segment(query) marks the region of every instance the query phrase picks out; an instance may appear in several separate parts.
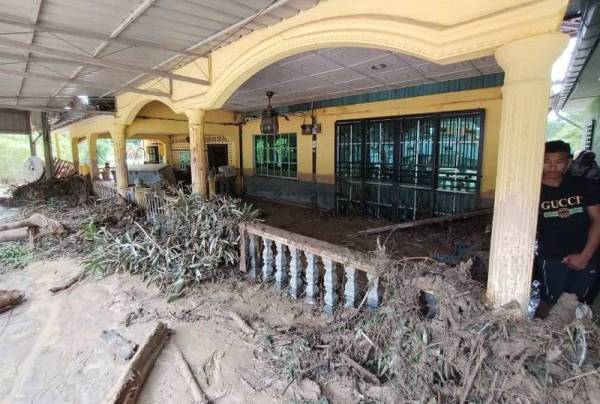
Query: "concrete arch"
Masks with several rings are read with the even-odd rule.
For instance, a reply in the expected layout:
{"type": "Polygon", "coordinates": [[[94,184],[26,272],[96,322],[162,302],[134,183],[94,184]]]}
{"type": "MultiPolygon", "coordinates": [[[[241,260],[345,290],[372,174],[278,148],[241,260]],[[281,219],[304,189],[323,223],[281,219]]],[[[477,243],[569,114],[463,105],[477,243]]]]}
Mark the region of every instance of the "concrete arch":
{"type": "Polygon", "coordinates": [[[127,93],[118,97],[118,103],[124,105],[122,108],[119,104],[118,113],[115,119],[115,123],[123,125],[128,125],[132,124],[139,112],[147,105],[153,102],[159,102],[167,106],[175,113],[177,109],[175,103],[171,100],[164,97],[146,96],[137,94],[127,93]]]}
{"type": "Polygon", "coordinates": [[[443,64],[453,63],[492,54],[499,46],[523,37],[554,31],[562,15],[563,0],[542,0],[535,2],[535,13],[528,12],[526,4],[502,10],[481,6],[480,15],[473,14],[471,19],[459,19],[455,9],[456,20],[437,18],[435,5],[429,14],[422,11],[416,18],[398,2],[390,2],[389,8],[382,8],[380,4],[362,5],[356,9],[344,10],[339,1],[332,1],[320,4],[317,10],[311,10],[269,28],[256,32],[214,52],[212,56],[212,85],[204,95],[178,103],[180,109],[192,108],[219,109],[245,81],[264,68],[284,58],[304,52],[331,47],[366,47],[388,50],[443,64]],[[542,2],[547,7],[540,13],[542,2]]]}

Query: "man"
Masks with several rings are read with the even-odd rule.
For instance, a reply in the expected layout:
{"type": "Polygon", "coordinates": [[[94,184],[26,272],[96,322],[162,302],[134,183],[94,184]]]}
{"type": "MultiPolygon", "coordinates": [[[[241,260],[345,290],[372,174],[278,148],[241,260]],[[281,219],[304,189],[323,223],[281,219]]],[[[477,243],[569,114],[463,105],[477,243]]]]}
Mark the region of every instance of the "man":
{"type": "Polygon", "coordinates": [[[600,194],[596,185],[583,178],[577,178],[565,175],[569,166],[571,153],[570,145],[562,141],[550,141],[545,144],[545,149],[538,223],[538,253],[537,268],[542,280],[542,299],[549,303],[555,303],[562,293],[575,293],[580,301],[591,305],[598,293],[600,277],[600,268],[598,267],[597,250],[600,244],[600,194]]]}

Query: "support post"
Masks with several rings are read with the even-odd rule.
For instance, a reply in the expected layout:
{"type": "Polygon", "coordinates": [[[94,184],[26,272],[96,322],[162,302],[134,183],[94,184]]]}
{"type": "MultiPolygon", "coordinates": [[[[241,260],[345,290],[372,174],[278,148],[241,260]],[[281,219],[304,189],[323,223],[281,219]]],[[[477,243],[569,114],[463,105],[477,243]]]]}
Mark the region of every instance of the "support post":
{"type": "Polygon", "coordinates": [[[72,161],[75,171],[79,173],[79,166],[80,162],[79,157],[79,139],[77,138],[70,138],[71,148],[72,161]]]}
{"type": "Polygon", "coordinates": [[[208,199],[208,184],[206,163],[205,156],[205,142],[204,125],[205,111],[200,109],[194,109],[185,111],[189,121],[189,133],[190,143],[191,165],[192,188],[193,192],[197,193],[208,199]]]}
{"type": "Polygon", "coordinates": [[[59,138],[60,134],[56,133],[53,139],[54,143],[54,156],[58,158],[58,159],[62,159],[62,155],[60,145],[60,140],[59,138]]]}
{"type": "Polygon", "coordinates": [[[110,133],[114,143],[114,147],[116,171],[117,188],[120,195],[124,197],[126,196],[127,189],[129,185],[127,162],[126,145],[126,125],[118,124],[113,124],[110,129],[110,133]]]}
{"type": "Polygon", "coordinates": [[[97,136],[92,134],[87,136],[87,142],[88,152],[90,167],[90,173],[92,180],[99,177],[99,172],[97,156],[97,136]]]}
{"type": "Polygon", "coordinates": [[[32,157],[37,155],[36,146],[33,136],[33,135],[30,130],[28,135],[30,151],[30,156],[32,156],[32,157]]]}
{"type": "Polygon", "coordinates": [[[558,33],[551,33],[521,39],[497,48],[495,55],[498,62],[505,72],[505,80],[502,90],[503,98],[499,139],[499,147],[495,199],[487,293],[488,300],[496,307],[514,300],[521,304],[522,316],[526,314],[529,299],[533,260],[533,252],[536,230],[546,127],[551,81],[551,69],[554,62],[567,45],[568,36],[558,33]]]}
{"type": "Polygon", "coordinates": [[[46,179],[51,179],[54,175],[51,139],[51,135],[47,112],[41,112],[42,128],[42,134],[44,154],[45,164],[45,169],[46,179]]]}

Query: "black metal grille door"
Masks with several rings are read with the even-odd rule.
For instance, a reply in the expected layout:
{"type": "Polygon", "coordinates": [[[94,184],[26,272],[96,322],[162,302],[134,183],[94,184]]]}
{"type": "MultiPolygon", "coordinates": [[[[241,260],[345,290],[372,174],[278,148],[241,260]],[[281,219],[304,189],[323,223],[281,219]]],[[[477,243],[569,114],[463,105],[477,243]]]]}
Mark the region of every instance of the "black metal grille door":
{"type": "Polygon", "coordinates": [[[338,212],[346,214],[362,214],[394,220],[410,220],[471,210],[477,207],[479,189],[483,115],[482,111],[409,117],[396,117],[340,122],[336,123],[336,205],[338,212]]]}

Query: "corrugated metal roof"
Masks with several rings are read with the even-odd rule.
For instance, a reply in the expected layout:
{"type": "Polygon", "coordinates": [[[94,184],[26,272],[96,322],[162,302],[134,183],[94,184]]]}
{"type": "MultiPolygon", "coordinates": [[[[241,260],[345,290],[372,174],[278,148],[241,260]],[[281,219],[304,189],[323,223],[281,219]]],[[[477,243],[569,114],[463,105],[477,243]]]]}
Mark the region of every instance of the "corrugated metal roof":
{"type": "Polygon", "coordinates": [[[149,78],[137,72],[82,64],[80,57],[93,57],[104,61],[133,65],[147,70],[159,65],[167,71],[182,63],[188,62],[196,58],[190,54],[200,55],[238,39],[242,35],[281,21],[317,4],[319,0],[176,0],[32,0],[2,0],[0,6],[0,85],[0,104],[21,107],[63,107],[68,105],[68,98],[76,95],[100,96],[116,90],[122,90],[122,86],[136,78],[138,82],[149,78]],[[191,52],[184,51],[267,8],[274,8],[243,26],[213,39],[191,52]],[[75,84],[72,79],[85,82],[75,84]],[[30,49],[30,45],[43,48],[30,49]],[[65,60],[65,51],[70,61],[65,60]],[[30,58],[26,64],[24,58],[30,58]]]}

